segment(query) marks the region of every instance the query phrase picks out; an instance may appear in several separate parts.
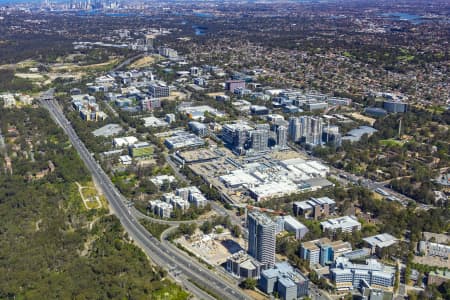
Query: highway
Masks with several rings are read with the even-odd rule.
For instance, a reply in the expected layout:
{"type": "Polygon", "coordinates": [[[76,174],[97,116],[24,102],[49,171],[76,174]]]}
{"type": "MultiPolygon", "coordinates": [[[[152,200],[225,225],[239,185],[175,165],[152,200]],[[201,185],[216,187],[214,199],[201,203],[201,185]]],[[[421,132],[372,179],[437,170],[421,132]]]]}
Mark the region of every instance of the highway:
{"type": "Polygon", "coordinates": [[[202,287],[210,291],[222,299],[251,299],[247,295],[240,290],[237,286],[230,284],[211,272],[206,268],[193,262],[193,259],[179,253],[166,246],[148,232],[136,219],[131,212],[130,207],[126,206],[127,201],[116,188],[107,175],[102,169],[80,139],[66,118],[58,105],[53,99],[52,92],[50,91],[43,95],[40,102],[42,106],[46,108],[54,119],[64,130],[83,161],[102,190],[110,205],[110,209],[119,218],[122,225],[129,236],[151,259],[154,263],[168,270],[173,269],[177,271],[178,275],[182,280],[183,285],[195,296],[200,299],[213,299],[203,291],[190,283],[193,282],[202,287]]]}
{"type": "Polygon", "coordinates": [[[168,220],[155,218],[148,216],[138,210],[133,206],[130,206],[130,211],[133,216],[138,219],[143,219],[156,223],[168,225],[173,226],[177,226],[181,224],[190,224],[194,223],[201,224],[204,222],[196,220],[175,221],[168,220]]]}
{"type": "Polygon", "coordinates": [[[127,59],[112,69],[112,71],[117,71],[128,65],[133,62],[145,56],[146,55],[142,53],[127,59]]]}

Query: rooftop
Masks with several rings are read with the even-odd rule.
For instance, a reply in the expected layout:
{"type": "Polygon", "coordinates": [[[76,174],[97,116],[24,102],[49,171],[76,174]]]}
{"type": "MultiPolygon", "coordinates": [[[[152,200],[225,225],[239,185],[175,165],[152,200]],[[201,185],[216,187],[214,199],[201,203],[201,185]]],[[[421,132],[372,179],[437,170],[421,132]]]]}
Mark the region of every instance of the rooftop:
{"type": "Polygon", "coordinates": [[[387,233],[382,233],[384,234],[380,234],[362,239],[373,247],[375,246],[381,248],[387,247],[392,245],[396,243],[397,239],[393,236],[387,233]]]}
{"type": "Polygon", "coordinates": [[[346,228],[358,226],[361,226],[361,223],[358,222],[355,216],[346,216],[337,218],[333,219],[330,219],[321,223],[321,225],[324,229],[331,229],[346,228]]]}
{"type": "Polygon", "coordinates": [[[261,273],[265,276],[271,278],[278,277],[279,282],[286,287],[293,286],[299,282],[303,282],[308,280],[301,272],[296,269],[294,269],[288,262],[284,261],[282,262],[276,263],[274,267],[270,269],[263,270],[261,273]]]}
{"type": "Polygon", "coordinates": [[[298,221],[298,220],[293,217],[289,215],[283,217],[284,221],[294,228],[299,229],[308,228],[303,224],[298,221]]]}
{"type": "Polygon", "coordinates": [[[273,220],[265,214],[262,213],[257,211],[252,211],[248,213],[248,215],[253,217],[259,224],[264,225],[270,225],[274,224],[273,220]]]}
{"type": "Polygon", "coordinates": [[[102,136],[107,137],[119,134],[123,129],[119,124],[108,124],[98,129],[93,131],[94,136],[102,136]]]}

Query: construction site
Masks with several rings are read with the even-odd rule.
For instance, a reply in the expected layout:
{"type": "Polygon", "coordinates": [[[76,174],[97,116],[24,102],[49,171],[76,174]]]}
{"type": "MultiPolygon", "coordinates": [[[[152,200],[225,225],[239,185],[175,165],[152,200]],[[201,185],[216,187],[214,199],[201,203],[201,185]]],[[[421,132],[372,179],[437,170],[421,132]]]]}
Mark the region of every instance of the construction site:
{"type": "Polygon", "coordinates": [[[246,241],[242,238],[237,238],[232,235],[229,230],[218,226],[209,234],[205,234],[197,229],[195,233],[191,236],[183,236],[174,241],[190,252],[194,254],[200,259],[213,266],[224,264],[229,256],[246,248],[246,241]]]}

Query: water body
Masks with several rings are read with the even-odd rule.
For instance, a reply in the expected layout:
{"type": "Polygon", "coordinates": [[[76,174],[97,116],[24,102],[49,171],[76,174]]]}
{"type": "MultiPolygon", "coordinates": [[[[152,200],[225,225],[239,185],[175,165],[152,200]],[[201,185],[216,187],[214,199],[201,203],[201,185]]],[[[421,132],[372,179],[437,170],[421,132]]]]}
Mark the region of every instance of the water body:
{"type": "Polygon", "coordinates": [[[422,16],[408,13],[396,12],[392,13],[383,13],[382,15],[383,17],[387,17],[388,19],[393,20],[407,21],[412,23],[413,24],[420,24],[426,21],[427,20],[424,20],[422,16]]]}

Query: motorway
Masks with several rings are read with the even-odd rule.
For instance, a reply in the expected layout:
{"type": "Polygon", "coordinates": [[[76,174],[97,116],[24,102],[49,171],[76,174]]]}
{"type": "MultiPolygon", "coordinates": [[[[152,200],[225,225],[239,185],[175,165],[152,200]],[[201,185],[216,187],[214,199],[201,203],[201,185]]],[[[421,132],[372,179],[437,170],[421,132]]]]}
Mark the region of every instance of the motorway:
{"type": "Polygon", "coordinates": [[[50,91],[43,96],[40,102],[42,106],[46,108],[54,119],[64,130],[83,161],[102,190],[110,205],[112,212],[119,218],[122,225],[130,237],[151,259],[156,264],[170,271],[170,269],[177,271],[177,278],[181,278],[184,286],[199,299],[213,299],[212,297],[192,284],[192,282],[210,291],[222,299],[251,299],[236,286],[228,283],[215,274],[211,272],[206,268],[196,263],[190,258],[175,251],[161,243],[158,239],[152,236],[135,218],[126,204],[128,202],[119,192],[106,174],[95,160],[78,136],[66,118],[58,105],[53,99],[52,92],[50,91]]]}

